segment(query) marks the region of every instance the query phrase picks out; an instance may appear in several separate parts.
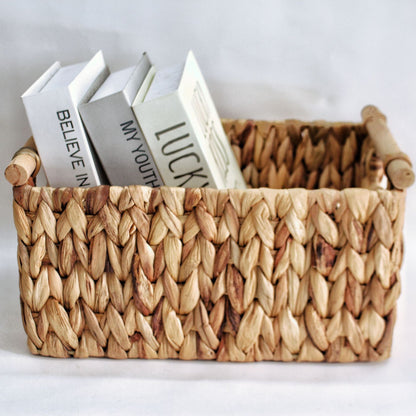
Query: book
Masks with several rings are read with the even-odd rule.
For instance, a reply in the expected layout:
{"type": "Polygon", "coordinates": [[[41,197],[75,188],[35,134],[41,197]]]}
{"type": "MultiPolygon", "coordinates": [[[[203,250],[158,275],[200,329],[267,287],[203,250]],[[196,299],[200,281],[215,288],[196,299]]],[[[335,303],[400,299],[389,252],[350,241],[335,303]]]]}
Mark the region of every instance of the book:
{"type": "Polygon", "coordinates": [[[246,185],[243,177],[225,133],[203,76],[193,53],[190,50],[184,63],[157,71],[151,84],[146,94],[138,95],[133,102],[132,107],[150,150],[156,159],[160,174],[165,185],[170,186],[187,187],[236,188],[245,189],[246,185]]]}
{"type": "Polygon", "coordinates": [[[94,186],[106,183],[105,175],[100,166],[98,159],[85,131],[78,110],[78,105],[89,100],[109,74],[102,52],[98,51],[92,59],[86,62],[65,66],[61,66],[60,62],[56,62],[21,96],[48,182],[50,186],[57,187],[65,186],[72,187],[83,187],[94,186]]]}
{"type": "Polygon", "coordinates": [[[151,63],[147,54],[143,54],[137,65],[115,72],[111,73],[89,101],[80,105],[79,109],[82,120],[109,180],[110,184],[122,186],[136,184],[157,187],[164,185],[142,132],[139,127],[131,107],[134,98],[139,94],[145,94],[155,72],[154,67],[151,63]]]}

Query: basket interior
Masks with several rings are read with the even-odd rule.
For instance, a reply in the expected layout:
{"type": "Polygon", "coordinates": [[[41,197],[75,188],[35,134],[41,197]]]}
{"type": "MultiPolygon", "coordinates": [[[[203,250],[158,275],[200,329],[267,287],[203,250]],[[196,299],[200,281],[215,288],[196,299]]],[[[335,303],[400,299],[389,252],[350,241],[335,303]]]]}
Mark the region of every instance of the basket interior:
{"type": "Polygon", "coordinates": [[[354,187],[374,189],[379,187],[384,174],[382,161],[375,155],[374,148],[364,125],[348,123],[329,123],[323,122],[305,123],[295,120],[280,122],[241,120],[225,120],[223,124],[247,183],[250,188],[266,187],[276,189],[299,188],[313,189],[324,188],[340,189],[354,187]]]}

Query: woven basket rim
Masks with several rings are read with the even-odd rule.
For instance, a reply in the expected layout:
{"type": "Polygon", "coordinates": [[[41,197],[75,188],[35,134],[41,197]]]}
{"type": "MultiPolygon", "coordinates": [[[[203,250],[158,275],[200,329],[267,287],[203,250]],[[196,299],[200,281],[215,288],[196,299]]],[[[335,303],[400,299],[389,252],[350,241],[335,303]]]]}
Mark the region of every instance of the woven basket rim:
{"type": "Polygon", "coordinates": [[[251,121],[261,125],[264,124],[272,125],[299,124],[307,126],[336,127],[348,126],[357,127],[365,127],[365,124],[361,121],[344,121],[334,120],[334,121],[323,119],[316,119],[310,120],[295,118],[276,119],[272,118],[268,119],[266,118],[262,118],[258,119],[254,117],[250,117],[246,118],[242,117],[237,118],[227,117],[221,117],[221,123],[244,123],[248,121],[251,121]]]}
{"type": "Polygon", "coordinates": [[[392,189],[387,189],[380,187],[376,189],[371,189],[360,187],[348,187],[340,189],[330,188],[319,188],[309,189],[301,187],[289,188],[278,188],[280,189],[265,187],[243,189],[229,188],[220,189],[214,188],[193,188],[177,187],[163,186],[156,188],[143,185],[139,185],[135,184],[122,186],[116,185],[102,185],[91,187],[53,187],[44,185],[40,186],[36,185],[25,184],[14,189],[20,189],[28,187],[35,190],[47,189],[53,192],[63,192],[67,190],[76,190],[80,192],[86,192],[103,188],[117,189],[121,190],[125,188],[130,188],[132,187],[145,189],[149,192],[168,189],[178,192],[192,192],[199,191],[207,193],[226,193],[228,192],[246,194],[259,193],[266,191],[266,193],[281,193],[305,191],[309,193],[314,193],[329,192],[335,194],[335,193],[354,192],[368,192],[371,194],[382,192],[402,194],[407,191],[394,188],[392,189]]]}

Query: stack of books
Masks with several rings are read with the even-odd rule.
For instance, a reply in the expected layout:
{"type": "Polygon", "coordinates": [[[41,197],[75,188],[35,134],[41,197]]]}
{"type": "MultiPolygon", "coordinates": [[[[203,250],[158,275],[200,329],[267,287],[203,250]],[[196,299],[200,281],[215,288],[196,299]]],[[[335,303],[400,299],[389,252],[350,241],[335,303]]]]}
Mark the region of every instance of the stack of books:
{"type": "Polygon", "coordinates": [[[145,52],[136,65],[110,74],[101,50],[88,62],[63,67],[56,61],[22,96],[23,101],[46,176],[51,186],[89,187],[107,184],[124,186],[135,184],[156,187],[161,186],[227,188],[245,189],[246,185],[223,128],[206,83],[193,53],[189,52],[184,62],[173,66],[157,70],[145,52]]]}

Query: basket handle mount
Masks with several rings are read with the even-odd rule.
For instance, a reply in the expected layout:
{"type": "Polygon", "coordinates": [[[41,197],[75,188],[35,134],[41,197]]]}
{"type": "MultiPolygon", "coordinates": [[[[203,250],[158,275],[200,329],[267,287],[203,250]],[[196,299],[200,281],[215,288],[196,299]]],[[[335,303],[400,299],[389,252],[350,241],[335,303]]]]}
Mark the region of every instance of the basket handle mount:
{"type": "Polygon", "coordinates": [[[369,135],[374,144],[377,154],[383,161],[385,171],[389,179],[395,188],[402,190],[409,187],[414,183],[415,177],[410,159],[405,153],[401,152],[386,123],[386,116],[376,107],[372,105],[365,106],[361,113],[362,119],[367,129],[369,135]]]}
{"type": "Polygon", "coordinates": [[[7,180],[14,186],[20,186],[34,180],[40,168],[41,162],[32,136],[21,149],[17,151],[8,165],[4,173],[7,180]]]}

